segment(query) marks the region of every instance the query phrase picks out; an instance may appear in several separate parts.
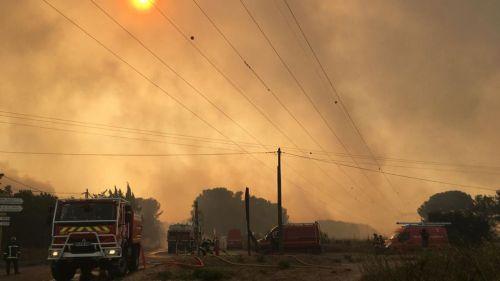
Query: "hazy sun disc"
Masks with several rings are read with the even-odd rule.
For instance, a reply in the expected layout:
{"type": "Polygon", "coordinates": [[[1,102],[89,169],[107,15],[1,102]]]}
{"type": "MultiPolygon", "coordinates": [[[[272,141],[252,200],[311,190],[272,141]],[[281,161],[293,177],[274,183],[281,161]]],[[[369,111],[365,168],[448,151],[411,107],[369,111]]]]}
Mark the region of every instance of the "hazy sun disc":
{"type": "Polygon", "coordinates": [[[134,7],[139,10],[148,10],[153,6],[154,0],[131,0],[134,7]]]}

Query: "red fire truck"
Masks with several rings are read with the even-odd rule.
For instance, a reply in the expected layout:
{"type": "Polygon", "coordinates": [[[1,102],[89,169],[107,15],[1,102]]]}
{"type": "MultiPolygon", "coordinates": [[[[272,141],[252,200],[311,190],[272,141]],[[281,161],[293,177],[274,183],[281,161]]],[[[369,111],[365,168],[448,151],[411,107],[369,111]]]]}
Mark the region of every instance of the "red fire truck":
{"type": "Polygon", "coordinates": [[[451,223],[441,222],[428,223],[422,222],[398,222],[397,224],[401,225],[386,242],[386,248],[392,249],[398,251],[408,251],[418,249],[423,247],[436,248],[442,248],[449,245],[446,226],[451,223]],[[424,235],[428,237],[424,238],[424,235]],[[426,243],[424,239],[427,239],[426,243]]]}
{"type": "Polygon", "coordinates": [[[98,267],[108,272],[111,277],[119,277],[124,275],[129,271],[134,271],[138,269],[141,250],[141,242],[142,224],[141,217],[135,213],[128,201],[118,198],[98,198],[96,199],[78,199],[58,200],[55,205],[52,228],[52,240],[49,250],[48,259],[52,261],[51,268],[54,279],[59,281],[72,279],[77,269],[80,268],[82,275],[90,275],[93,268],[98,267]]]}
{"type": "MultiPolygon", "coordinates": [[[[317,253],[321,252],[320,228],[318,222],[312,223],[292,223],[283,225],[283,250],[289,252],[302,252],[317,253]]],[[[278,227],[276,226],[262,239],[258,240],[259,250],[265,252],[272,252],[278,250],[278,227]]]]}
{"type": "Polygon", "coordinates": [[[228,231],[227,238],[227,249],[230,250],[243,249],[243,240],[241,232],[239,229],[231,229],[228,231]]]}

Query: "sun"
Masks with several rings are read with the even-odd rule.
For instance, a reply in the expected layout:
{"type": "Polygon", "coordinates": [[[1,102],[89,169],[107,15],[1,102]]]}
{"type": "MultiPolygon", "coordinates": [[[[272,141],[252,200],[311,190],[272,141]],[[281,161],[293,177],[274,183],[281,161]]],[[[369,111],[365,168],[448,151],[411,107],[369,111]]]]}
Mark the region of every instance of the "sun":
{"type": "Polygon", "coordinates": [[[144,11],[148,10],[153,6],[154,2],[154,0],[131,0],[132,3],[135,8],[139,10],[144,11]]]}

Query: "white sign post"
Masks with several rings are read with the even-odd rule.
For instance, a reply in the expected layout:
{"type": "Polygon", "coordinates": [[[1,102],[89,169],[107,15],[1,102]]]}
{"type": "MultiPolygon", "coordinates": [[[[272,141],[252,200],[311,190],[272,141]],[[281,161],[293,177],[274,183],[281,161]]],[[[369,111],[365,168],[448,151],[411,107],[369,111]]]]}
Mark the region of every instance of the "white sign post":
{"type": "Polygon", "coordinates": [[[23,200],[22,198],[12,197],[0,197],[0,205],[21,205],[23,204],[23,200]]]}
{"type": "Polygon", "coordinates": [[[0,212],[21,212],[23,209],[24,208],[20,205],[0,205],[0,212]]]}

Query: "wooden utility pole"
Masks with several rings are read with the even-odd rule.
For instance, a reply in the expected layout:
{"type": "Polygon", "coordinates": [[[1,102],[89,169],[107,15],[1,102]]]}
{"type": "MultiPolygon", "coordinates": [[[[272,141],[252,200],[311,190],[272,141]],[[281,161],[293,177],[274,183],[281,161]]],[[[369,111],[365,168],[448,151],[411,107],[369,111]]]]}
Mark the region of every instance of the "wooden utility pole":
{"type": "Polygon", "coordinates": [[[199,249],[200,239],[199,235],[200,236],[199,217],[198,206],[198,202],[196,199],[194,202],[194,216],[193,221],[194,235],[196,251],[197,251],[198,255],[200,255],[199,249]]]}
{"type": "Polygon", "coordinates": [[[280,254],[283,253],[283,230],[282,209],[282,202],[281,181],[281,150],[279,147],[277,152],[278,156],[277,175],[277,194],[278,216],[278,235],[279,233],[278,249],[280,254]]]}
{"type": "Polygon", "coordinates": [[[246,187],[245,194],[245,204],[246,216],[247,236],[247,247],[248,255],[251,256],[251,235],[252,235],[250,227],[250,208],[249,204],[250,198],[249,193],[249,189],[250,188],[246,187]]]}

